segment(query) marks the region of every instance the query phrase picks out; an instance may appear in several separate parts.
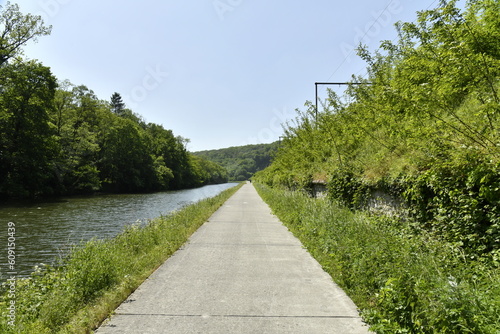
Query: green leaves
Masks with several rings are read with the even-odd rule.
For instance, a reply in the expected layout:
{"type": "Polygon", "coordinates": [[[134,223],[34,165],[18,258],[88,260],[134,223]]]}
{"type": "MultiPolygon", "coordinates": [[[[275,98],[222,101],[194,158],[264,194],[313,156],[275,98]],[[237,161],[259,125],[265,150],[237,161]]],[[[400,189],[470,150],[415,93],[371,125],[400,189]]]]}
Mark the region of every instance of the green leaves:
{"type": "Polygon", "coordinates": [[[56,81],[49,69],[34,61],[28,62],[16,62],[0,67],[0,86],[2,91],[0,97],[0,135],[0,162],[2,175],[0,175],[0,193],[9,194],[20,194],[31,197],[47,191],[46,183],[51,177],[51,161],[55,154],[55,146],[52,130],[48,123],[49,115],[53,107],[52,102],[55,93],[56,81]]]}
{"type": "Polygon", "coordinates": [[[153,181],[152,176],[154,175],[153,164],[153,160],[147,149],[145,143],[141,137],[141,132],[136,124],[131,121],[126,119],[116,118],[105,135],[101,155],[100,165],[101,179],[105,180],[105,187],[110,190],[120,192],[134,192],[149,189],[153,181]]]}
{"type": "Polygon", "coordinates": [[[22,53],[21,47],[25,45],[28,41],[32,40],[36,41],[37,37],[47,35],[49,35],[51,31],[51,26],[48,27],[44,26],[44,23],[40,16],[35,16],[30,14],[24,15],[20,13],[18,5],[7,2],[5,6],[0,6],[1,11],[0,16],[0,66],[7,62],[8,60],[17,56],[22,53]]]}
{"type": "Polygon", "coordinates": [[[498,178],[499,166],[485,161],[480,156],[470,155],[453,161],[446,165],[437,165],[405,185],[406,189],[404,195],[412,211],[413,217],[423,224],[430,224],[430,228],[441,237],[449,241],[461,245],[467,254],[473,258],[482,256],[493,261],[499,250],[500,229],[498,224],[500,209],[500,184],[498,178]]]}

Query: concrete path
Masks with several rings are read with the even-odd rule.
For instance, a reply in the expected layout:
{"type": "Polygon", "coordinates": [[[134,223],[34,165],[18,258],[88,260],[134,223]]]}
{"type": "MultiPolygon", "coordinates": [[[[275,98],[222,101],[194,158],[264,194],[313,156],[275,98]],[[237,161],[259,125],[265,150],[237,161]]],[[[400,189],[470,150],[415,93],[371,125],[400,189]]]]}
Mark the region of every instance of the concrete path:
{"type": "Polygon", "coordinates": [[[246,184],[233,196],[191,237],[189,242],[169,259],[153,274],[116,310],[116,314],[96,332],[100,334],[117,333],[123,334],[132,333],[142,334],[149,333],[298,333],[302,334],[321,333],[368,333],[368,329],[362,322],[353,303],[294,237],[270,211],[251,184],[246,184]]]}

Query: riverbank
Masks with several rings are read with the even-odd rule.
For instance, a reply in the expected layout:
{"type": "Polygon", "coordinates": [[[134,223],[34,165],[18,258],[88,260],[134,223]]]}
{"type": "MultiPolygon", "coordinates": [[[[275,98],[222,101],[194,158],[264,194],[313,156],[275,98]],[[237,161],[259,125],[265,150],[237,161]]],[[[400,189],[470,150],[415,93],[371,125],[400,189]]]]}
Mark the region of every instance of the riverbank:
{"type": "MultiPolygon", "coordinates": [[[[143,224],[162,215],[166,215],[183,207],[217,195],[224,190],[233,187],[238,183],[217,184],[192,189],[142,194],[114,194],[72,197],[63,197],[53,201],[21,202],[11,205],[0,205],[0,223],[14,222],[16,229],[16,267],[17,277],[29,277],[35,266],[41,263],[52,265],[56,265],[57,259],[68,254],[73,244],[79,244],[95,238],[101,239],[114,237],[123,231],[126,226],[134,224],[143,224]]],[[[6,273],[13,271],[8,268],[7,250],[3,244],[5,251],[0,248],[0,282],[7,280],[6,273]]],[[[8,229],[0,224],[0,240],[7,240],[8,229]]]]}
{"type": "Polygon", "coordinates": [[[70,254],[57,268],[46,266],[33,273],[30,278],[17,280],[13,289],[7,284],[3,284],[0,299],[0,333],[86,333],[95,328],[132,292],[160,265],[180,247],[184,244],[191,234],[195,231],[230,197],[242,186],[240,185],[227,190],[216,196],[186,207],[170,215],[161,217],[143,226],[136,225],[129,227],[114,238],[99,240],[94,239],[75,247],[70,254]],[[9,324],[9,315],[13,321],[9,324]]]}
{"type": "Polygon", "coordinates": [[[475,261],[464,255],[459,248],[424,233],[416,234],[403,222],[392,221],[387,218],[372,216],[362,212],[353,212],[325,199],[314,199],[300,192],[283,191],[256,184],[259,193],[278,217],[293,233],[361,310],[364,320],[372,326],[371,330],[381,333],[498,333],[500,329],[500,276],[497,264],[475,261]]]}

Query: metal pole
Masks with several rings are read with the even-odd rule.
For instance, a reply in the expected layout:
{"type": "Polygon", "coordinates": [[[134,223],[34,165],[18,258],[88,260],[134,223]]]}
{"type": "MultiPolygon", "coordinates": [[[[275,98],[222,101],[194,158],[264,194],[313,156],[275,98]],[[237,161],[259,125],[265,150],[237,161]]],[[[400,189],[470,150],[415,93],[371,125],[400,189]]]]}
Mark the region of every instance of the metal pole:
{"type": "Polygon", "coordinates": [[[317,122],[318,110],[318,83],[315,83],[315,118],[317,122]]]}

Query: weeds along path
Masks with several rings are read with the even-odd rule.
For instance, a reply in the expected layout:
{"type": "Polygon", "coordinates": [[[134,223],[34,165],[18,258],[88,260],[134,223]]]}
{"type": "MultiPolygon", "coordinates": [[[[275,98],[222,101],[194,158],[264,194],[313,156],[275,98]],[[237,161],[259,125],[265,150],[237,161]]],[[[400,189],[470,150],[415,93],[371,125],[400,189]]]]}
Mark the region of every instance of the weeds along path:
{"type": "Polygon", "coordinates": [[[497,264],[474,260],[452,244],[415,228],[407,222],[382,216],[369,215],[360,211],[354,212],[327,199],[314,199],[299,191],[289,191],[268,187],[258,184],[259,192],[280,219],[301,241],[331,276],[348,294],[361,310],[361,314],[372,330],[378,333],[465,333],[500,334],[500,272],[497,264]]]}

